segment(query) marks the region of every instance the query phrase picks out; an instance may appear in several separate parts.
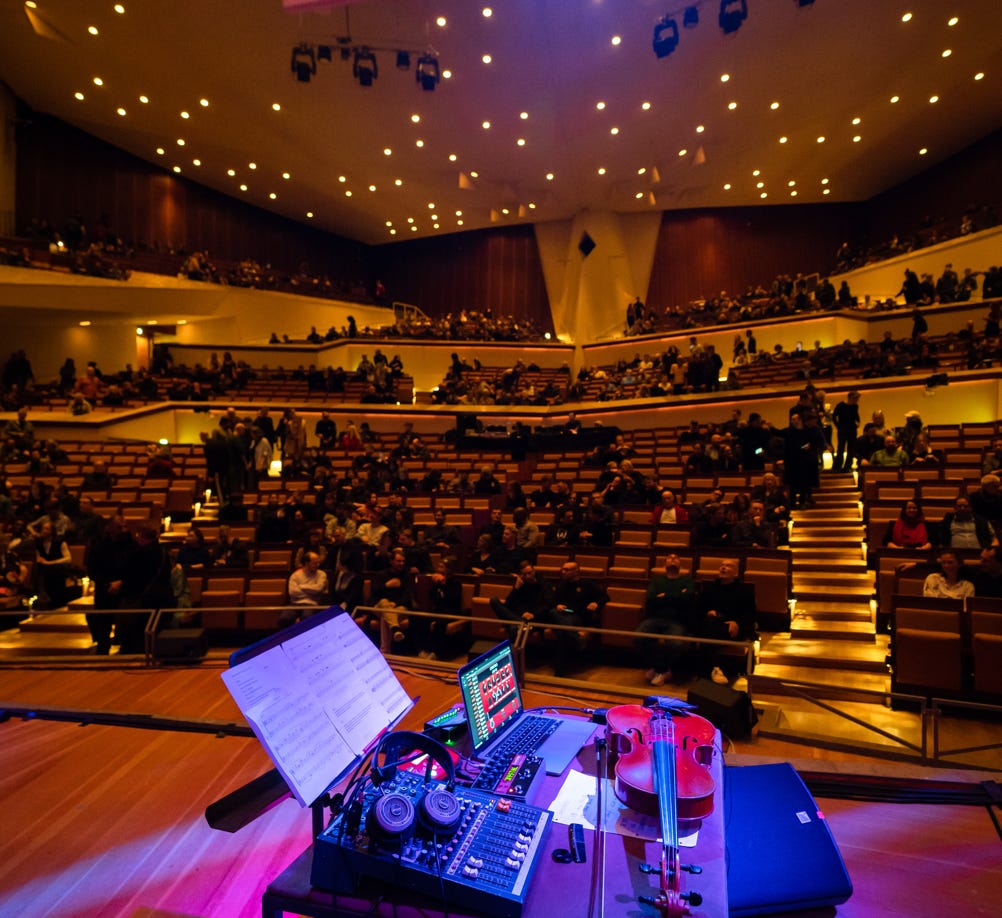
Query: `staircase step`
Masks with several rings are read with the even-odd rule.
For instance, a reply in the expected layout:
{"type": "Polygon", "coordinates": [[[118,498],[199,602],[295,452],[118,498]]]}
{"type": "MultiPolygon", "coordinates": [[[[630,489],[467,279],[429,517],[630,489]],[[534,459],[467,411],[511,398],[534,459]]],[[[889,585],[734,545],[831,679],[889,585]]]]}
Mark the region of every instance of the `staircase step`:
{"type": "Polygon", "coordinates": [[[41,612],[22,620],[17,629],[23,634],[38,633],[58,633],[62,634],[89,633],[84,615],[80,613],[51,613],[41,612]]]}
{"type": "Polygon", "coordinates": [[[786,634],[775,634],[762,644],[759,655],[760,662],[764,664],[807,667],[822,670],[849,670],[855,672],[886,673],[887,636],[877,636],[873,642],[832,640],[819,639],[815,640],[799,639],[786,634]]]}
{"type": "Polygon", "coordinates": [[[829,556],[814,558],[803,558],[798,550],[793,566],[794,576],[798,573],[827,573],[829,580],[836,574],[840,577],[844,574],[859,576],[866,574],[868,570],[865,559],[861,551],[857,552],[848,549],[838,551],[829,556]]]}
{"type": "MultiPolygon", "coordinates": [[[[853,688],[870,691],[889,692],[891,679],[889,673],[870,673],[857,671],[847,672],[836,670],[825,670],[811,667],[759,663],[756,667],[755,671],[748,679],[748,688],[757,699],[757,695],[783,695],[792,694],[793,690],[778,686],[770,680],[785,679],[797,682],[808,682],[836,688],[853,688]]],[[[820,697],[828,697],[822,692],[820,697]]]]}
{"type": "Polygon", "coordinates": [[[802,615],[808,616],[819,621],[834,622],[838,621],[849,622],[867,622],[872,624],[873,615],[868,603],[859,601],[840,603],[828,600],[803,600],[796,603],[796,618],[802,615]]]}
{"type": "Polygon", "coordinates": [[[875,638],[875,629],[871,620],[858,621],[834,620],[807,615],[798,614],[792,622],[790,634],[792,639],[809,640],[828,640],[873,642],[875,638]]]}
{"type": "Polygon", "coordinates": [[[804,525],[827,524],[831,523],[842,524],[842,523],[860,525],[862,521],[862,515],[857,505],[845,507],[837,507],[821,509],[813,509],[809,511],[792,511],[791,518],[795,521],[797,526],[804,525]]]}

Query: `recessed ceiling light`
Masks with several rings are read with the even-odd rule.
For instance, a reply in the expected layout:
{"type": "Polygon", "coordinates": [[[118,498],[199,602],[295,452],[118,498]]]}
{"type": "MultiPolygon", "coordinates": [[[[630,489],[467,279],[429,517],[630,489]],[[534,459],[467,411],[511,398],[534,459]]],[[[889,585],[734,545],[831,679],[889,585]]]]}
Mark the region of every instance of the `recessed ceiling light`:
{"type": "Polygon", "coordinates": [[[411,231],[415,232],[417,231],[417,227],[416,226],[412,226],[411,229],[411,231]]]}
{"type": "Polygon", "coordinates": [[[374,192],[377,190],[377,186],[373,184],[368,185],[368,189],[370,192],[374,192]]]}
{"type": "Polygon", "coordinates": [[[526,120],[530,117],[529,116],[528,112],[524,111],[522,111],[519,116],[521,120],[526,120]]]}
{"type": "Polygon", "coordinates": [[[172,170],[176,173],[180,173],[181,169],[179,165],[175,165],[172,170]]]}
{"type": "Polygon", "coordinates": [[[192,160],[193,165],[197,167],[201,167],[201,160],[196,158],[192,160]]]}
{"type": "Polygon", "coordinates": [[[314,213],[312,211],[308,211],[306,214],[307,218],[313,219],[312,218],[314,217],[314,213]]]}
{"type": "Polygon", "coordinates": [[[400,187],[403,183],[402,179],[398,178],[397,177],[394,181],[395,186],[400,187]]]}
{"type": "Polygon", "coordinates": [[[951,27],[956,25],[959,21],[959,18],[956,16],[954,16],[949,19],[947,24],[951,27]]]}
{"type": "Polygon", "coordinates": [[[490,18],[493,12],[490,7],[486,7],[482,9],[482,14],[484,18],[490,18]]]}
{"type": "Polygon", "coordinates": [[[611,39],[611,43],[613,46],[617,46],[621,44],[622,38],[618,35],[614,35],[611,39]]]}
{"type": "Polygon", "coordinates": [[[492,61],[492,56],[489,54],[484,54],[482,57],[482,62],[485,64],[490,64],[492,61]]]}
{"type": "Polygon", "coordinates": [[[729,81],[730,79],[730,74],[726,73],[722,73],[720,77],[720,81],[725,83],[729,81]]]}
{"type": "Polygon", "coordinates": [[[767,198],[768,194],[768,193],[764,191],[760,193],[760,198],[763,199],[767,198]]]}
{"type": "Polygon", "coordinates": [[[822,144],[820,143],[824,143],[826,139],[824,135],[822,135],[817,138],[817,143],[822,144]]]}
{"type": "Polygon", "coordinates": [[[471,171],[469,175],[473,178],[478,178],[480,174],[476,171],[471,171]]]}
{"type": "Polygon", "coordinates": [[[346,197],[351,197],[353,194],[351,190],[345,190],[345,193],[344,193],[346,197]]]}
{"type": "Polygon", "coordinates": [[[975,74],[974,79],[976,81],[982,81],[985,75],[984,72],[979,72],[975,74]]]}
{"type": "Polygon", "coordinates": [[[424,143],[423,139],[419,139],[415,141],[415,146],[418,148],[422,148],[424,147],[424,143]]]}
{"type": "Polygon", "coordinates": [[[731,190],[732,186],[731,183],[725,183],[723,187],[724,190],[727,191],[731,190]]]}
{"type": "Polygon", "coordinates": [[[451,79],[452,75],[453,75],[451,69],[446,69],[442,71],[442,77],[445,79],[451,79]]]}
{"type": "Polygon", "coordinates": [[[756,187],[760,189],[764,188],[764,182],[760,181],[756,183],[756,187]]]}
{"type": "Polygon", "coordinates": [[[94,77],[93,79],[93,83],[98,86],[102,86],[104,85],[103,80],[101,77],[94,77]]]}
{"type": "Polygon", "coordinates": [[[430,215],[430,219],[434,220],[432,221],[437,221],[439,218],[437,214],[434,213],[430,215]]]}
{"type": "Polygon", "coordinates": [[[390,229],[390,235],[396,235],[397,231],[394,229],[390,229]]]}
{"type": "Polygon", "coordinates": [[[902,15],[901,20],[903,22],[909,22],[912,18],[913,14],[911,12],[907,12],[902,15]]]}
{"type": "Polygon", "coordinates": [[[83,93],[78,91],[74,93],[74,98],[78,100],[78,101],[82,101],[86,98],[85,97],[83,93]]]}
{"type": "Polygon", "coordinates": [[[90,320],[83,320],[78,323],[80,327],[88,327],[92,324],[90,320]]]}
{"type": "Polygon", "coordinates": [[[606,173],[606,168],[604,167],[599,167],[597,171],[598,176],[599,175],[605,175],[606,173]]]}
{"type": "Polygon", "coordinates": [[[139,97],[139,101],[143,104],[148,104],[149,100],[148,96],[144,95],[140,95],[139,97]]]}
{"type": "Polygon", "coordinates": [[[273,110],[277,112],[281,110],[281,106],[279,102],[274,102],[271,106],[273,110]]]}
{"type": "Polygon", "coordinates": [[[507,216],[510,212],[508,208],[502,208],[501,213],[507,216]]]}
{"type": "Polygon", "coordinates": [[[421,119],[420,115],[415,113],[416,114],[412,114],[410,120],[415,124],[419,123],[421,119]]]}
{"type": "Polygon", "coordinates": [[[854,135],[852,139],[852,143],[857,143],[861,142],[861,135],[854,135]]]}
{"type": "Polygon", "coordinates": [[[180,115],[181,118],[186,120],[190,118],[190,114],[186,111],[182,111],[181,110],[180,115]]]}
{"type": "Polygon", "coordinates": [[[462,210],[458,210],[454,213],[457,217],[461,217],[463,213],[462,210]]]}
{"type": "Polygon", "coordinates": [[[482,122],[482,128],[485,130],[489,130],[491,126],[491,122],[487,120],[486,120],[482,122]]]}
{"type": "Polygon", "coordinates": [[[642,191],[636,193],[635,196],[636,199],[640,199],[643,198],[644,194],[642,191]]]}
{"type": "Polygon", "coordinates": [[[200,106],[205,108],[209,107],[209,102],[206,98],[202,98],[199,102],[200,106]]]}
{"type": "Polygon", "coordinates": [[[596,109],[600,111],[604,110],[606,107],[606,103],[603,101],[598,101],[596,104],[596,109]]]}
{"type": "Polygon", "coordinates": [[[789,180],[788,183],[788,187],[793,187],[797,184],[795,180],[789,180]]]}
{"type": "Polygon", "coordinates": [[[941,53],[942,58],[947,58],[952,55],[952,50],[948,48],[941,53]]]}
{"type": "Polygon", "coordinates": [[[450,162],[454,162],[457,161],[457,154],[453,153],[451,153],[448,158],[450,162]]]}
{"type": "Polygon", "coordinates": [[[227,170],[227,175],[231,177],[235,176],[235,170],[231,168],[227,170]]]}
{"type": "Polygon", "coordinates": [[[776,110],[780,107],[780,103],[777,101],[773,101],[770,105],[770,109],[772,110],[776,110]]]}
{"type": "Polygon", "coordinates": [[[162,147],[157,147],[156,151],[158,155],[164,155],[166,150],[162,147]]]}
{"type": "Polygon", "coordinates": [[[795,190],[793,190],[790,192],[790,196],[792,197],[796,197],[798,194],[799,193],[795,190]]]}
{"type": "Polygon", "coordinates": [[[828,178],[824,178],[820,181],[823,186],[829,184],[829,180],[828,178]]]}
{"type": "Polygon", "coordinates": [[[727,106],[729,110],[735,110],[737,107],[737,102],[735,101],[730,101],[727,106]]]}
{"type": "Polygon", "coordinates": [[[683,148],[678,151],[678,156],[681,157],[685,156],[688,152],[686,148],[683,148]]]}
{"type": "Polygon", "coordinates": [[[851,122],[853,126],[860,124],[861,122],[861,118],[857,116],[853,118],[851,122]]]}
{"type": "Polygon", "coordinates": [[[407,220],[408,224],[412,224],[415,222],[413,217],[408,217],[407,220]]]}
{"type": "Polygon", "coordinates": [[[518,138],[516,142],[518,146],[525,146],[526,142],[524,138],[518,138]]]}
{"type": "Polygon", "coordinates": [[[642,176],[647,172],[646,167],[641,167],[637,169],[637,174],[642,176]]]}
{"type": "Polygon", "coordinates": [[[614,135],[618,135],[619,133],[619,128],[614,126],[610,130],[610,134],[614,135]]]}
{"type": "Polygon", "coordinates": [[[436,230],[440,228],[440,224],[436,222],[436,223],[433,224],[433,228],[436,229],[436,230]]]}
{"type": "Polygon", "coordinates": [[[534,202],[530,202],[528,205],[529,209],[536,209],[536,205],[534,202]]]}
{"type": "Polygon", "coordinates": [[[290,173],[286,172],[282,172],[282,178],[285,180],[289,180],[291,177],[290,173]]]}
{"type": "Polygon", "coordinates": [[[429,210],[434,210],[436,206],[437,205],[433,202],[429,202],[427,206],[429,210]]]}
{"type": "Polygon", "coordinates": [[[436,23],[440,28],[444,28],[447,24],[447,20],[445,16],[440,16],[436,18],[436,23]]]}
{"type": "Polygon", "coordinates": [[[342,175],[338,176],[338,180],[341,184],[346,182],[346,176],[342,175]]]}
{"type": "Polygon", "coordinates": [[[274,200],[277,198],[277,194],[273,192],[269,194],[269,199],[274,200]]]}
{"type": "Polygon", "coordinates": [[[788,137],[784,135],[779,138],[779,142],[780,144],[784,144],[788,142],[788,137]]]}
{"type": "Polygon", "coordinates": [[[245,192],[248,190],[248,186],[245,184],[241,184],[239,187],[241,191],[245,192]]]}
{"type": "Polygon", "coordinates": [[[248,162],[248,168],[252,170],[256,170],[257,166],[258,165],[254,162],[250,162],[249,164],[248,162]]]}
{"type": "Polygon", "coordinates": [[[822,193],[824,194],[822,195],[830,195],[830,188],[824,188],[822,193]]]}
{"type": "Polygon", "coordinates": [[[551,172],[545,175],[546,181],[550,181],[554,180],[554,174],[551,172]]]}
{"type": "Polygon", "coordinates": [[[921,155],[926,155],[928,152],[928,148],[924,147],[918,151],[920,156],[921,155]]]}
{"type": "Polygon", "coordinates": [[[759,169],[755,169],[752,173],[753,177],[758,177],[761,173],[759,169]]]}
{"type": "Polygon", "coordinates": [[[893,95],[890,100],[891,104],[895,104],[899,102],[900,98],[898,95],[893,95]]]}
{"type": "MultiPolygon", "coordinates": [[[[125,10],[124,6],[121,4],[116,4],[114,7],[115,12],[119,14],[124,14],[125,10]]],[[[34,6],[33,2],[31,5],[34,6]]]]}
{"type": "Polygon", "coordinates": [[[939,100],[939,96],[937,95],[932,95],[929,100],[930,104],[936,104],[939,100]]]}
{"type": "Polygon", "coordinates": [[[697,133],[702,133],[705,131],[705,127],[702,125],[698,125],[695,129],[697,133]]]}
{"type": "Polygon", "coordinates": [[[388,227],[392,227],[392,221],[389,221],[389,220],[385,222],[385,225],[388,227]]]}
{"type": "Polygon", "coordinates": [[[392,149],[387,147],[388,148],[384,148],[383,153],[386,156],[391,156],[392,154],[392,149]]]}
{"type": "Polygon", "coordinates": [[[642,110],[646,111],[650,110],[652,104],[648,101],[644,101],[641,106],[642,110]]]}
{"type": "Polygon", "coordinates": [[[96,26],[90,25],[87,30],[92,36],[96,36],[100,33],[96,26]]]}
{"type": "Polygon", "coordinates": [[[185,140],[182,138],[178,138],[176,142],[178,146],[185,146],[185,140]]]}

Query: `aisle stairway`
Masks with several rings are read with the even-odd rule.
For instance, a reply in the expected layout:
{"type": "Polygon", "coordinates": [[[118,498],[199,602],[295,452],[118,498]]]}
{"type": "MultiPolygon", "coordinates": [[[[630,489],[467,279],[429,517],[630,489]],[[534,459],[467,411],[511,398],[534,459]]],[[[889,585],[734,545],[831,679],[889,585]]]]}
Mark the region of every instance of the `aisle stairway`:
{"type": "Polygon", "coordinates": [[[748,684],[756,696],[786,693],[771,680],[784,679],[876,691],[888,691],[890,682],[885,663],[887,651],[886,637],[876,635],[873,606],[874,576],[867,568],[860,497],[851,474],[824,474],[821,488],[815,493],[815,506],[794,512],[791,533],[793,592],[795,606],[790,633],[764,636],[758,665],[748,684]]]}

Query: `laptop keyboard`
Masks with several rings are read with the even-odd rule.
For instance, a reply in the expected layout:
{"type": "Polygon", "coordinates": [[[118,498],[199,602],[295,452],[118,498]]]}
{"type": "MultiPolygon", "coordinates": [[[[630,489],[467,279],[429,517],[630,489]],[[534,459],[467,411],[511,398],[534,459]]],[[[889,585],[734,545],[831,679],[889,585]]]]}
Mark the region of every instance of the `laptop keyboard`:
{"type": "Polygon", "coordinates": [[[492,756],[510,756],[518,754],[532,754],[541,746],[548,736],[558,728],[560,721],[553,718],[539,717],[532,715],[525,715],[518,724],[497,748],[492,752],[492,756]]]}

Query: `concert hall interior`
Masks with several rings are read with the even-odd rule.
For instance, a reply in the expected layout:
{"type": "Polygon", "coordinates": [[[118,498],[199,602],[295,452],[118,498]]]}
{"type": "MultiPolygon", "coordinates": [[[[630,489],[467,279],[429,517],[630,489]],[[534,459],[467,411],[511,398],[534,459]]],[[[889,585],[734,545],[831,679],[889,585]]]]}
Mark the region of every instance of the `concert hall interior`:
{"type": "MultiPolygon", "coordinates": [[[[453,760],[466,751],[458,670],[507,639],[514,653],[484,711],[500,720],[520,685],[526,704],[594,720],[598,731],[561,775],[538,768],[526,798],[466,788],[478,766],[462,758],[442,808],[537,802],[508,858],[515,888],[469,914],[721,916],[742,897],[737,862],[792,837],[738,835],[733,770],[791,763],[813,797],[797,818],[831,832],[853,892],[779,903],[780,888],[813,868],[763,860],[759,909],[804,917],[997,915],[1002,843],[1002,487],[1002,58],[997,0],[721,0],[606,2],[591,0],[277,0],[152,3],[32,0],[0,6],[0,367],[0,790],[7,810],[0,846],[0,915],[48,916],[466,915],[479,868],[470,854],[463,881],[424,880],[385,837],[376,857],[348,850],[352,819],[395,840],[373,802],[420,784],[413,843],[440,842],[427,781],[378,770],[321,845],[318,817],[291,796],[224,673],[318,623],[333,602],[415,702],[393,728],[421,732],[438,714],[458,719],[453,760]],[[638,733],[604,728],[605,712],[638,709],[646,726],[647,817],[671,822],[663,843],[586,830],[586,862],[565,851],[557,790],[605,766],[624,806],[639,799],[618,769],[638,733]],[[312,888],[311,857],[334,837],[333,874],[372,869],[357,895],[312,888]],[[670,805],[692,806],[681,787],[711,781],[694,849],[677,839],[670,805]],[[635,869],[653,851],[703,863],[703,875],[635,869]],[[697,754],[669,739],[696,722],[676,700],[710,724],[697,754]],[[671,906],[638,897],[701,893],[671,906]]],[[[325,707],[322,734],[349,729],[325,707]]]]}

